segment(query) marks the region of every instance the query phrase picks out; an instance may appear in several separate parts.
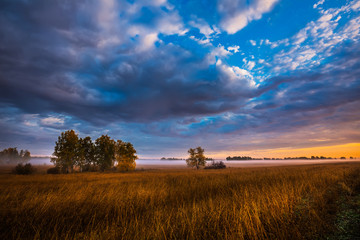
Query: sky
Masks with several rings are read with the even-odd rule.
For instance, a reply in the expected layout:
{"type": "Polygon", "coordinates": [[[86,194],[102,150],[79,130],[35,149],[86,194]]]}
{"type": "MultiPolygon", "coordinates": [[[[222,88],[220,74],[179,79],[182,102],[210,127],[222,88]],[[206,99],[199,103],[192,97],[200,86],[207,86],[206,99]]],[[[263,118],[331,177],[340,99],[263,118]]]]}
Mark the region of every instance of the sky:
{"type": "Polygon", "coordinates": [[[347,156],[360,156],[360,0],[322,0],[318,1],[268,0],[103,0],[0,0],[0,150],[11,146],[29,150],[34,155],[52,155],[56,139],[62,131],[73,129],[82,137],[89,136],[94,140],[103,134],[132,143],[141,158],[186,157],[188,148],[202,146],[208,156],[223,158],[230,155],[248,155],[256,157],[279,157],[304,155],[347,156]]]}

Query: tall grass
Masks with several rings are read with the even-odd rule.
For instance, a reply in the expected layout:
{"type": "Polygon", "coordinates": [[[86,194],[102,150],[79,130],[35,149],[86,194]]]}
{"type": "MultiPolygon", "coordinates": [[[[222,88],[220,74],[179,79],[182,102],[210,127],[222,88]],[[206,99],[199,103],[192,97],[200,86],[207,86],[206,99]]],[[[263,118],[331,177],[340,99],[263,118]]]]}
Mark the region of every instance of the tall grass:
{"type": "Polygon", "coordinates": [[[46,175],[20,176],[5,174],[0,175],[0,239],[6,239],[291,239],[320,239],[330,235],[334,225],[337,208],[337,203],[341,197],[358,194],[360,183],[360,163],[328,165],[242,169],[150,171],[127,173],[83,173],[63,175],[46,175]]]}

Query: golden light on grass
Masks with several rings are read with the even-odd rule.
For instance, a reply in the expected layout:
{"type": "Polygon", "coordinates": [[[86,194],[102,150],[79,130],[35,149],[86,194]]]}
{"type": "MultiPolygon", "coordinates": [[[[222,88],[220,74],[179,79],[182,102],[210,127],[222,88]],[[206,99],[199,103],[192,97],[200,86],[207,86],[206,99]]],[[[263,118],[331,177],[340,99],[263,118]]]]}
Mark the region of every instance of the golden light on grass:
{"type": "Polygon", "coordinates": [[[28,176],[20,176],[5,174],[0,175],[0,239],[262,239],[266,238],[283,239],[321,238],[331,234],[334,229],[338,204],[341,199],[355,193],[356,186],[360,186],[360,163],[344,163],[329,165],[259,168],[212,170],[198,170],[139,171],[131,173],[83,173],[63,175],[50,175],[40,174],[28,176]]]}

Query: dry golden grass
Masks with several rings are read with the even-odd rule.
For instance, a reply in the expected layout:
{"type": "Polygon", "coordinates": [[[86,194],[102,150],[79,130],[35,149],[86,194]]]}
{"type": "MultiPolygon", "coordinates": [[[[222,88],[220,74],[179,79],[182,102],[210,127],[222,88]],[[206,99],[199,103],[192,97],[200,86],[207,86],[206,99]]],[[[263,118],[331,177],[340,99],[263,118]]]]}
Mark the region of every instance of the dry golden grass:
{"type": "Polygon", "coordinates": [[[0,174],[0,239],[7,239],[305,239],[321,239],[329,235],[334,227],[338,202],[341,198],[359,193],[360,163],[308,166],[212,170],[185,170],[139,171],[131,173],[82,173],[63,175],[52,175],[40,174],[28,176],[19,176],[8,174],[0,174]]]}

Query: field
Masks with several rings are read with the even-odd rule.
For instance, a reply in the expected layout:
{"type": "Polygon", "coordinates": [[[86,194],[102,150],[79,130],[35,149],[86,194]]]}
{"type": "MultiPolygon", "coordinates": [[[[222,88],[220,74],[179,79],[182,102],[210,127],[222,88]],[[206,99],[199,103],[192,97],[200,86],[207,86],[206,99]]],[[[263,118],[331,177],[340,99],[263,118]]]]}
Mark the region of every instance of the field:
{"type": "Polygon", "coordinates": [[[356,239],[360,239],[359,231],[360,221],[360,163],[322,164],[321,165],[255,168],[230,168],[222,170],[148,170],[129,173],[81,173],[62,175],[48,175],[40,173],[28,176],[20,176],[2,172],[0,176],[0,239],[356,239]]]}

